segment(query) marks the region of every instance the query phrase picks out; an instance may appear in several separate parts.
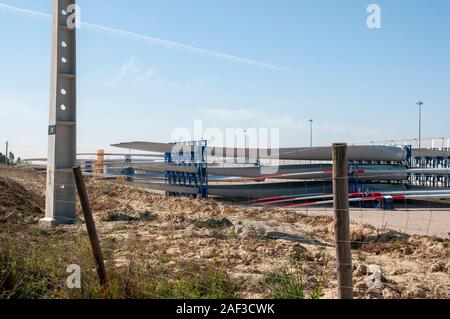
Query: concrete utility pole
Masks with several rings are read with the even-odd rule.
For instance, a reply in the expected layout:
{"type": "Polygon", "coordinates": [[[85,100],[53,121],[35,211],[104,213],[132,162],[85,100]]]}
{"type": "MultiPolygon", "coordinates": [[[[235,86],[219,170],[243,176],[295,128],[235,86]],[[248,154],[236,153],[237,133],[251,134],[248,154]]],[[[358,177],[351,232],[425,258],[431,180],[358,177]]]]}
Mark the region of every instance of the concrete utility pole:
{"type": "Polygon", "coordinates": [[[42,226],[54,226],[62,224],[71,224],[76,222],[76,190],[75,181],[72,169],[76,162],[76,27],[73,23],[75,11],[75,0],[53,0],[52,45],[51,78],[51,85],[49,114],[47,176],[46,205],[46,217],[40,221],[42,226]]]}
{"type": "Polygon", "coordinates": [[[422,107],[424,104],[424,103],[420,101],[415,104],[419,106],[419,142],[418,140],[419,149],[421,149],[422,135],[422,107]]]}

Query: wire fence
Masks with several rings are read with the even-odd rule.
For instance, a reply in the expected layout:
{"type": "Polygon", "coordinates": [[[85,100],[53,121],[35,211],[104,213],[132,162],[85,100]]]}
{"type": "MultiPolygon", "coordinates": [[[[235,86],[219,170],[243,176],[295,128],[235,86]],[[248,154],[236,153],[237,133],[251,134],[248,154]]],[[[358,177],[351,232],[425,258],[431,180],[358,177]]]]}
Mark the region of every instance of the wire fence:
{"type": "MultiPolygon", "coordinates": [[[[155,208],[152,203],[144,205],[162,220],[119,222],[121,227],[109,227],[100,217],[96,217],[103,244],[110,244],[112,236],[121,234],[113,245],[113,253],[110,258],[117,262],[123,259],[131,261],[131,265],[145,265],[157,271],[145,272],[145,280],[168,285],[171,295],[160,289],[146,290],[146,296],[153,298],[179,297],[184,298],[236,297],[279,298],[337,298],[335,243],[333,235],[333,211],[332,177],[327,172],[324,176],[301,180],[275,178],[265,181],[232,183],[232,187],[243,191],[216,203],[216,198],[205,201],[181,198],[169,201],[164,210],[164,196],[155,208]],[[165,217],[174,213],[185,216],[182,222],[165,217]],[[200,211],[190,213],[183,210],[190,205],[200,211]],[[220,224],[221,218],[227,218],[230,223],[220,224]],[[274,196],[259,197],[253,194],[270,194],[274,196]],[[206,222],[206,226],[199,226],[198,221],[206,222]],[[191,286],[187,290],[187,281],[191,286]]],[[[351,244],[354,273],[354,290],[356,298],[403,298],[420,297],[439,298],[448,294],[449,281],[442,281],[449,259],[448,240],[450,204],[446,189],[411,188],[403,181],[390,181],[391,174],[371,174],[369,179],[350,177],[354,187],[350,193],[351,244]],[[406,283],[400,276],[409,277],[406,283]]],[[[129,200],[112,187],[104,187],[101,198],[118,198],[125,203],[129,200]]],[[[131,209],[122,213],[132,215],[139,198],[129,201],[131,209]]],[[[18,182],[27,186],[29,179],[14,178],[18,182]]],[[[98,198],[97,189],[92,189],[92,202],[98,198]]],[[[221,188],[226,182],[213,182],[221,188]]],[[[130,273],[141,271],[130,266],[130,273]]],[[[133,184],[120,183],[134,188],[133,184]]],[[[112,185],[116,182],[100,182],[112,185]]]]}
{"type": "MultiPolygon", "coordinates": [[[[379,266],[380,273],[355,270],[365,276],[355,281],[354,291],[357,296],[363,298],[372,296],[409,296],[408,287],[401,287],[401,284],[389,283],[383,273],[386,255],[396,251],[424,250],[428,247],[419,247],[407,240],[414,235],[444,237],[449,234],[441,230],[440,225],[445,224],[450,208],[448,201],[439,203],[439,199],[448,198],[447,191],[407,190],[406,184],[397,182],[388,184],[382,182],[377,185],[370,184],[372,189],[353,193],[353,200],[350,210],[352,225],[362,227],[363,234],[352,239],[350,243],[354,249],[354,258],[362,252],[366,253],[372,260],[369,266],[379,266]],[[394,190],[385,192],[381,189],[390,187],[394,190]],[[363,235],[366,228],[370,235],[363,235]],[[416,202],[414,197],[418,198],[421,202],[416,202]]],[[[332,272],[335,266],[333,255],[334,242],[330,238],[331,232],[327,234],[316,234],[314,230],[309,234],[310,238],[296,235],[296,229],[290,229],[291,233],[284,231],[286,222],[270,212],[282,212],[289,215],[308,216],[315,218],[321,216],[332,217],[334,213],[331,202],[322,198],[332,198],[331,187],[332,177],[302,181],[285,180],[281,185],[278,181],[270,184],[274,195],[282,187],[288,190],[288,195],[276,196],[263,200],[256,200],[254,195],[227,197],[226,202],[238,210],[256,210],[255,221],[262,220],[266,222],[270,214],[270,221],[265,225],[269,229],[260,237],[261,241],[283,241],[291,243],[300,243],[306,246],[328,245],[330,260],[326,262],[305,258],[289,264],[292,270],[302,264],[314,267],[328,267],[328,271],[332,272]],[[300,197],[298,189],[302,189],[307,194],[313,195],[300,197]],[[313,196],[317,202],[307,202],[313,196]],[[299,202],[307,205],[294,205],[299,202]]],[[[385,267],[391,267],[394,262],[396,270],[391,273],[403,273],[411,271],[409,264],[413,259],[406,256],[392,257],[390,263],[385,267]]],[[[428,268],[427,260],[420,260],[422,277],[431,278],[430,285],[434,285],[433,281],[434,271],[428,268]]],[[[326,287],[329,297],[335,297],[336,284],[332,275],[333,280],[324,280],[320,287],[326,287]]],[[[393,174],[371,174],[371,180],[380,181],[389,180],[393,174]]],[[[267,190],[267,186],[262,184],[255,187],[257,191],[267,190]]],[[[266,292],[274,289],[268,283],[262,290],[266,292]]],[[[443,249],[440,262],[445,261],[446,253],[443,249]]],[[[306,275],[300,272],[305,283],[311,274],[306,275]]],[[[276,275],[264,275],[265,282],[276,275]]],[[[364,268],[364,264],[356,262],[355,267],[364,268]]],[[[184,245],[192,244],[189,237],[184,245]]],[[[290,279],[300,274],[293,272],[290,279]]],[[[295,297],[287,292],[284,297],[295,297]]],[[[274,272],[281,269],[274,267],[274,272]]],[[[232,265],[226,267],[232,270],[232,265]]],[[[444,241],[441,247],[445,247],[444,241]]]]}
{"type": "MultiPolygon", "coordinates": [[[[400,251],[399,256],[391,258],[391,263],[395,263],[398,273],[411,272],[411,261],[417,262],[422,267],[421,274],[432,281],[424,280],[431,286],[435,285],[436,272],[445,272],[445,263],[449,256],[448,251],[449,221],[450,206],[448,189],[444,188],[438,189],[410,189],[407,183],[402,182],[386,183],[392,178],[392,174],[371,174],[370,181],[380,181],[377,183],[366,183],[366,189],[351,194],[350,200],[351,204],[350,213],[353,226],[357,225],[371,232],[370,235],[361,234],[361,239],[352,239],[350,243],[354,248],[354,254],[358,254],[358,249],[370,248],[375,250],[370,257],[377,260],[381,270],[386,263],[385,258],[394,251],[400,251]],[[414,253],[429,250],[425,244],[421,246],[411,240],[415,235],[420,242],[420,236],[442,244],[442,249],[435,261],[425,258],[415,258],[414,253]],[[427,238],[431,236],[436,238],[427,238]]],[[[333,217],[334,211],[332,207],[331,178],[307,180],[303,182],[287,180],[282,184],[272,183],[273,194],[282,187],[288,190],[288,195],[270,197],[257,200],[251,195],[244,199],[242,195],[229,199],[229,202],[238,207],[244,207],[248,205],[262,209],[269,209],[314,217],[323,216],[333,217]],[[312,196],[299,196],[298,188],[304,189],[304,193],[312,196]],[[317,185],[322,188],[321,192],[317,190],[317,185]],[[311,198],[318,201],[311,203],[311,198]]],[[[354,287],[357,293],[366,294],[373,283],[368,281],[368,288],[360,289],[364,284],[354,287]]],[[[386,296],[401,295],[394,288],[390,289],[394,294],[385,288],[386,296]]],[[[444,288],[441,292],[441,296],[449,292],[444,288]]],[[[276,222],[277,215],[272,215],[271,220],[276,222]]],[[[292,240],[292,236],[285,236],[284,240],[292,240]]],[[[256,187],[261,192],[264,186],[256,187]]],[[[376,286],[384,287],[380,281],[376,286]]],[[[380,279],[387,280],[381,274],[380,279]]],[[[317,241],[311,239],[311,244],[317,241]]]]}

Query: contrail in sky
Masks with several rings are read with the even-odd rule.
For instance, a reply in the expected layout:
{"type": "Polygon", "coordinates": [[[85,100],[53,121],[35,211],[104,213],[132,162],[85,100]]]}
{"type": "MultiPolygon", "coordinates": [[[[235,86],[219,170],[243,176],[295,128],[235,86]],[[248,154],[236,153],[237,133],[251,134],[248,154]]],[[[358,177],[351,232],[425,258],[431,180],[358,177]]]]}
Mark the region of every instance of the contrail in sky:
{"type": "MultiPolygon", "coordinates": [[[[155,46],[164,47],[169,49],[182,51],[194,54],[201,55],[223,60],[247,65],[271,70],[280,71],[291,72],[290,69],[267,63],[245,58],[240,57],[219,52],[174,42],[152,37],[137,33],[113,28],[90,23],[82,22],[80,27],[110,34],[123,36],[155,46]]],[[[2,9],[24,15],[28,15],[51,18],[51,14],[21,8],[2,3],[0,1],[0,10],[2,9]]]]}

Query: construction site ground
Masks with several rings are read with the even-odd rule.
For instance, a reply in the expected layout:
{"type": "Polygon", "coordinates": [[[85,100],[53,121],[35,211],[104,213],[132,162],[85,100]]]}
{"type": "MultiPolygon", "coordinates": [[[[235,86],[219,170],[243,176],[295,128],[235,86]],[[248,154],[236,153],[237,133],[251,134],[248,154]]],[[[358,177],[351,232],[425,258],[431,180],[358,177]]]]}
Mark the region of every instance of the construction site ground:
{"type": "MultiPolygon", "coordinates": [[[[336,269],[332,211],[323,209],[298,212],[268,208],[254,208],[222,203],[216,200],[208,200],[167,197],[123,182],[90,180],[86,183],[108,270],[124,269],[131,279],[134,267],[159,270],[151,275],[154,281],[180,282],[180,274],[189,277],[201,277],[222,272],[232,287],[207,280],[196,286],[216,294],[203,294],[214,297],[230,297],[226,289],[236,298],[336,298],[336,269]]],[[[351,234],[354,271],[355,298],[450,298],[450,253],[448,237],[450,218],[449,211],[441,207],[433,210],[430,205],[427,209],[416,208],[387,211],[357,209],[352,212],[351,234]],[[381,268],[380,282],[372,281],[371,270],[375,264],[381,268]]],[[[40,230],[38,223],[44,217],[45,195],[45,173],[11,168],[0,168],[0,252],[15,248],[25,252],[62,246],[62,250],[44,262],[58,264],[57,259],[71,260],[71,255],[89,254],[89,250],[72,251],[75,242],[87,236],[84,224],[63,226],[55,230],[40,230]],[[52,245],[45,245],[45,241],[52,241],[52,245]]],[[[72,295],[61,293],[66,278],[63,274],[60,289],[51,297],[62,298],[72,295]]],[[[119,298],[137,295],[125,287],[128,294],[111,296],[119,298]]],[[[143,297],[162,297],[152,290],[154,295],[143,294],[143,297]]],[[[5,283],[0,280],[1,288],[5,291],[5,283]]],[[[80,220],[83,215],[78,204],[80,220]]],[[[93,276],[91,268],[87,277],[93,276]]],[[[9,251],[9,255],[18,253],[9,251]]]]}

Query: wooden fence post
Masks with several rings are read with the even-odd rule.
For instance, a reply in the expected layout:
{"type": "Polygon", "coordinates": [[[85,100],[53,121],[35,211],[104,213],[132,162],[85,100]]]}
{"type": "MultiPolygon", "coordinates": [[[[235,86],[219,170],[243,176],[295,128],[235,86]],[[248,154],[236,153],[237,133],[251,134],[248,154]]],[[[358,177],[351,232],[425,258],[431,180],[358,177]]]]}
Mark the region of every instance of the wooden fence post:
{"type": "Polygon", "coordinates": [[[353,299],[353,275],[352,258],[350,236],[349,196],[348,171],[347,148],[347,144],[333,144],[332,152],[333,164],[333,182],[334,216],[334,229],[335,233],[336,249],[338,296],[339,299],[353,299]]]}
{"type": "Polygon", "coordinates": [[[97,271],[102,287],[106,289],[108,282],[107,276],[102,253],[101,248],[97,234],[95,223],[90,206],[88,197],[80,166],[73,168],[73,170],[75,177],[77,188],[85,219],[87,229],[93,253],[97,266],[97,271]]]}

